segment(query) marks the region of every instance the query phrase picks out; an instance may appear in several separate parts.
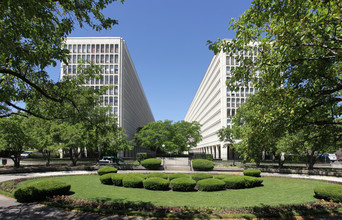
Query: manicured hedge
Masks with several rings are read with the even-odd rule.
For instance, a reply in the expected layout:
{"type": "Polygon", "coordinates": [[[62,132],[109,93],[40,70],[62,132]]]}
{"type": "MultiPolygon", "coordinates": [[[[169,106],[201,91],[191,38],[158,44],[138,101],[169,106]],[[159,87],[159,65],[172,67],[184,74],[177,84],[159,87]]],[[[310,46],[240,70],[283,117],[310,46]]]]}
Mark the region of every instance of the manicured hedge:
{"type": "Polygon", "coordinates": [[[214,178],[222,180],[226,178],[227,177],[229,177],[233,175],[225,174],[218,174],[220,175],[215,175],[213,176],[214,178]]]}
{"type": "Polygon", "coordinates": [[[170,181],[177,178],[190,178],[190,176],[186,174],[182,173],[173,173],[175,174],[171,174],[169,175],[169,179],[170,181]]]}
{"type": "Polygon", "coordinates": [[[168,179],[168,175],[164,173],[151,173],[147,175],[147,178],[156,177],[163,178],[164,179],[168,179]]]}
{"type": "Polygon", "coordinates": [[[116,186],[122,186],[122,181],[125,176],[127,176],[127,174],[119,173],[115,173],[117,174],[112,174],[111,176],[112,184],[116,186]]]}
{"type": "Polygon", "coordinates": [[[261,178],[247,176],[231,175],[223,179],[224,183],[225,181],[225,187],[228,189],[239,189],[256,187],[261,186],[263,181],[261,178]]]}
{"type": "Polygon", "coordinates": [[[150,177],[152,178],[147,178],[147,179],[143,181],[143,185],[145,189],[154,190],[168,190],[169,188],[169,181],[164,178],[156,177],[150,177]]]}
{"type": "Polygon", "coordinates": [[[214,166],[213,162],[205,159],[196,159],[192,161],[192,165],[194,170],[201,171],[208,171],[212,170],[214,166]]]}
{"type": "Polygon", "coordinates": [[[261,171],[256,169],[247,169],[243,171],[243,174],[246,176],[261,177],[261,171]]]}
{"type": "Polygon", "coordinates": [[[136,159],[139,163],[140,165],[141,163],[141,161],[145,160],[147,157],[147,153],[137,153],[136,155],[136,159]]]}
{"type": "Polygon", "coordinates": [[[138,176],[134,175],[128,175],[123,178],[122,183],[124,187],[133,188],[142,188],[143,186],[143,181],[144,179],[138,176]]]}
{"type": "Polygon", "coordinates": [[[44,180],[39,182],[38,182],[28,185],[17,188],[14,192],[14,196],[17,200],[19,202],[32,202],[42,200],[46,198],[47,197],[51,197],[55,195],[61,195],[68,194],[70,190],[71,185],[67,183],[62,181],[54,180],[44,180]]]}
{"type": "Polygon", "coordinates": [[[205,173],[197,173],[195,174],[194,174],[191,176],[193,180],[195,180],[197,182],[200,180],[206,179],[213,178],[213,175],[205,173]]]}
{"type": "Polygon", "coordinates": [[[329,186],[319,186],[314,188],[315,197],[319,199],[323,199],[329,201],[331,200],[338,203],[342,202],[342,186],[340,185],[333,185],[329,186]]]}
{"type": "Polygon", "coordinates": [[[216,179],[210,178],[212,179],[204,179],[197,182],[197,187],[199,191],[215,191],[224,190],[225,188],[225,182],[221,180],[217,179],[216,179]]]}
{"type": "Polygon", "coordinates": [[[113,184],[112,180],[112,176],[116,174],[114,173],[106,173],[108,174],[101,175],[99,178],[102,184],[111,185],[113,184]]]}
{"type": "Polygon", "coordinates": [[[161,164],[161,159],[154,158],[150,158],[150,159],[143,160],[141,163],[143,167],[147,168],[145,169],[154,170],[158,170],[160,168],[161,164]]]}
{"type": "Polygon", "coordinates": [[[196,186],[196,181],[188,177],[184,177],[182,178],[176,178],[171,181],[171,187],[173,191],[185,191],[183,192],[190,191],[194,191],[194,187],[196,186]]]}
{"type": "Polygon", "coordinates": [[[107,167],[100,168],[97,172],[99,176],[109,173],[117,173],[118,170],[116,168],[107,166],[107,167]]]}

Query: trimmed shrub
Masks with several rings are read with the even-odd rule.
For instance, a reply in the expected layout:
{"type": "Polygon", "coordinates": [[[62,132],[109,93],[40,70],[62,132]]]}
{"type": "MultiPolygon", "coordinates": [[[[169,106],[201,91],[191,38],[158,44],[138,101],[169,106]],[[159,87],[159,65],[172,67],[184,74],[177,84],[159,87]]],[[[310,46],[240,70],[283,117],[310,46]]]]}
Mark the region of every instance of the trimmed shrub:
{"type": "Polygon", "coordinates": [[[134,175],[128,175],[124,177],[122,181],[122,185],[125,187],[132,188],[142,188],[143,186],[143,181],[144,179],[138,176],[134,175]]]}
{"type": "Polygon", "coordinates": [[[116,168],[107,166],[108,167],[105,167],[98,169],[97,174],[101,176],[102,175],[110,173],[117,173],[118,170],[116,168]]]}
{"type": "Polygon", "coordinates": [[[173,173],[175,174],[171,174],[169,175],[169,179],[170,181],[177,178],[190,178],[190,176],[186,174],[182,173],[173,173]]]}
{"type": "Polygon", "coordinates": [[[323,199],[329,201],[331,200],[338,203],[342,202],[342,186],[340,185],[333,185],[329,186],[319,186],[314,188],[315,197],[319,199],[323,199]]]}
{"type": "Polygon", "coordinates": [[[213,162],[205,159],[196,159],[192,161],[192,165],[194,169],[194,170],[203,171],[207,171],[212,170],[214,166],[213,162]]]}
{"type": "Polygon", "coordinates": [[[116,174],[114,173],[106,173],[108,174],[101,175],[99,178],[102,184],[111,185],[113,184],[112,180],[112,176],[116,174]]]}
{"type": "Polygon", "coordinates": [[[245,188],[245,176],[235,175],[231,175],[223,179],[224,183],[225,181],[225,188],[230,189],[240,189],[245,188]]]}
{"type": "Polygon", "coordinates": [[[191,176],[193,180],[195,180],[197,182],[201,180],[206,179],[213,178],[213,175],[212,175],[205,173],[197,173],[191,176]]]}
{"type": "Polygon", "coordinates": [[[47,197],[51,197],[55,195],[61,195],[69,193],[71,185],[62,181],[54,180],[44,180],[39,182],[33,183],[29,185],[17,188],[14,192],[14,197],[16,198],[18,202],[32,202],[42,200],[46,198],[47,197]]]}
{"type": "Polygon", "coordinates": [[[158,177],[159,178],[168,179],[168,175],[164,173],[151,173],[147,175],[147,178],[158,177]]]}
{"type": "Polygon", "coordinates": [[[111,176],[112,184],[116,186],[122,186],[122,181],[125,176],[127,176],[127,174],[120,173],[118,174],[117,172],[116,174],[112,174],[111,176]]]}
{"type": "Polygon", "coordinates": [[[223,174],[219,174],[221,175],[216,175],[212,176],[216,179],[218,179],[222,180],[226,178],[227,177],[229,177],[233,175],[223,174]]]}
{"type": "Polygon", "coordinates": [[[149,170],[158,170],[160,168],[161,164],[161,159],[153,158],[148,159],[144,160],[141,162],[142,166],[149,170]]]}
{"type": "Polygon", "coordinates": [[[141,162],[147,158],[147,153],[137,153],[136,155],[136,159],[139,163],[140,165],[141,163],[141,162]]]}
{"type": "Polygon", "coordinates": [[[195,154],[193,157],[193,159],[204,159],[208,160],[213,161],[213,155],[211,154],[195,154]]]}
{"type": "Polygon", "coordinates": [[[147,179],[143,181],[143,185],[145,189],[154,190],[168,190],[169,188],[169,181],[164,178],[156,177],[150,177],[152,178],[147,178],[147,179]]]}
{"type": "Polygon", "coordinates": [[[260,178],[248,176],[243,177],[245,178],[245,186],[246,188],[250,188],[255,187],[262,186],[262,184],[263,180],[260,178]]]}
{"type": "Polygon", "coordinates": [[[182,177],[180,178],[176,178],[171,181],[171,187],[173,191],[185,191],[183,192],[190,191],[194,191],[194,187],[196,186],[196,181],[187,177],[182,177]]]}
{"type": "Polygon", "coordinates": [[[256,169],[247,169],[243,171],[243,173],[245,176],[260,177],[261,177],[261,171],[256,169]]]}
{"type": "Polygon", "coordinates": [[[224,190],[225,188],[225,182],[221,180],[217,179],[216,179],[210,178],[212,179],[204,179],[197,182],[197,186],[199,191],[215,191],[224,190]]]}

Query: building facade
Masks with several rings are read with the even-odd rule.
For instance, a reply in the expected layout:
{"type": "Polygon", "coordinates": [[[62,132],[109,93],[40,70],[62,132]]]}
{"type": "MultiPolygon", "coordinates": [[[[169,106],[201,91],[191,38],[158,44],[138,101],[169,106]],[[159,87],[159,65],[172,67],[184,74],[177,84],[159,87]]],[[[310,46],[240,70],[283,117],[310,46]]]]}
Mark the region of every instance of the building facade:
{"type": "MultiPolygon", "coordinates": [[[[201,130],[202,140],[192,151],[197,152],[213,154],[215,159],[221,159],[225,160],[237,158],[238,155],[233,151],[229,145],[229,143],[221,142],[217,134],[218,130],[223,127],[232,126],[232,118],[242,103],[244,103],[250,94],[254,94],[256,90],[250,82],[248,86],[241,86],[238,91],[230,91],[225,82],[232,77],[231,70],[237,67],[239,64],[236,59],[239,52],[237,52],[231,56],[221,51],[221,52],[213,56],[213,57],[191,104],[185,116],[184,120],[189,122],[198,121],[202,126],[201,130]]],[[[250,56],[254,59],[256,55],[256,51],[252,50],[250,56]]]]}
{"type": "MultiPolygon", "coordinates": [[[[154,121],[153,115],[141,84],[132,60],[125,42],[121,37],[71,37],[66,39],[65,46],[70,52],[68,65],[61,63],[60,79],[67,75],[77,74],[77,67],[82,61],[84,66],[91,62],[102,67],[101,79],[92,79],[85,83],[84,86],[98,88],[105,86],[114,86],[106,91],[106,93],[100,97],[103,106],[110,106],[110,112],[117,115],[119,125],[125,129],[128,140],[132,140],[137,128],[142,127],[148,123],[154,121]]],[[[133,151],[129,152],[125,152],[119,156],[132,157],[136,152],[133,151]]]]}

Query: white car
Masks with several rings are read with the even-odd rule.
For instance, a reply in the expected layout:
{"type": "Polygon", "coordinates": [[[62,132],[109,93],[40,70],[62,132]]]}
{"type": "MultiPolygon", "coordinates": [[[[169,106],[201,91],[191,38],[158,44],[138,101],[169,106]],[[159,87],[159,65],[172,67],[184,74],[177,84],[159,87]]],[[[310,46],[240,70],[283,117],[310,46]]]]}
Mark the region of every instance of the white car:
{"type": "Polygon", "coordinates": [[[28,158],[29,157],[32,152],[33,154],[33,151],[25,151],[19,155],[21,156],[19,157],[24,158],[28,158]]]}
{"type": "Polygon", "coordinates": [[[336,154],[328,154],[328,157],[331,162],[333,162],[337,160],[337,158],[336,154]]]}

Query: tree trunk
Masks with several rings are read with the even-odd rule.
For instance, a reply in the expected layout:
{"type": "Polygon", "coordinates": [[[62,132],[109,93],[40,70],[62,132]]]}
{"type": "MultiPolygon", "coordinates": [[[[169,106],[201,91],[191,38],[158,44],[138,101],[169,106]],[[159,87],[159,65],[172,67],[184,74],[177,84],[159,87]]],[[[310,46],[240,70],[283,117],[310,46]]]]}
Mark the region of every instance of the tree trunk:
{"type": "Polygon", "coordinates": [[[73,166],[76,166],[77,164],[78,155],[76,155],[74,150],[71,148],[70,147],[69,153],[70,151],[70,156],[72,163],[73,166]]]}
{"type": "Polygon", "coordinates": [[[315,156],[313,153],[308,155],[307,165],[307,169],[312,170],[313,170],[315,162],[316,162],[315,157],[315,156]]]}
{"type": "Polygon", "coordinates": [[[50,166],[51,152],[52,151],[47,151],[46,160],[47,158],[46,165],[46,166],[50,166]]]}

